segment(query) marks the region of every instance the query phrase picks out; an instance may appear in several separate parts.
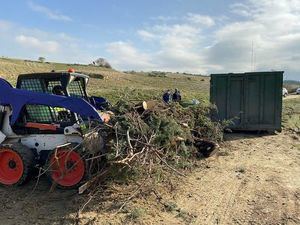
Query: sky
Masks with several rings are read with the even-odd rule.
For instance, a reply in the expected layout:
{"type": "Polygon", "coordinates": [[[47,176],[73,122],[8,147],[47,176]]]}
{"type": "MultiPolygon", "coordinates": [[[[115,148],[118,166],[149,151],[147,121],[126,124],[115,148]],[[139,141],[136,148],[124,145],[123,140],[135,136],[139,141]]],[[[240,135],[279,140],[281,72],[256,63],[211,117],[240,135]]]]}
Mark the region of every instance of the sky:
{"type": "Polygon", "coordinates": [[[105,1],[91,0],[87,1],[71,0],[30,0],[26,1],[16,0],[9,1],[0,0],[0,56],[35,60],[40,56],[45,57],[47,61],[51,61],[71,63],[90,63],[99,57],[107,59],[115,69],[124,70],[150,71],[157,70],[202,74],[236,72],[285,70],[285,79],[300,80],[300,0],[170,0],[115,0],[105,1]]]}

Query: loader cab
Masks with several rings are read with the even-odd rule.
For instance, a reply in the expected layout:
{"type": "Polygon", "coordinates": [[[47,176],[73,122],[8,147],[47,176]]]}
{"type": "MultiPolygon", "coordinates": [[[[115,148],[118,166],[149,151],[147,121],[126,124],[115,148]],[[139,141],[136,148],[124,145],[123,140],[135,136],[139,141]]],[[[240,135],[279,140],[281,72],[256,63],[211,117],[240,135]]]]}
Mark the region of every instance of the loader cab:
{"type": "Polygon", "coordinates": [[[89,78],[87,75],[77,73],[63,72],[52,72],[48,73],[41,73],[25,74],[19,75],[17,82],[16,88],[39,92],[47,93],[50,94],[54,94],[52,89],[58,86],[61,86],[65,96],[78,97],[88,99],[86,88],[89,78]]]}
{"type": "MultiPolygon", "coordinates": [[[[61,88],[61,95],[65,95],[65,96],[82,98],[89,101],[88,94],[87,96],[86,88],[89,78],[87,75],[71,72],[52,72],[48,73],[41,73],[25,74],[19,75],[17,82],[16,88],[21,89],[37,92],[45,93],[50,94],[57,94],[55,89],[61,88]]],[[[24,112],[20,119],[21,123],[23,122],[30,123],[53,124],[59,124],[59,126],[63,128],[71,125],[75,123],[78,119],[76,114],[72,113],[65,109],[51,107],[43,105],[26,105],[24,112]]]]}

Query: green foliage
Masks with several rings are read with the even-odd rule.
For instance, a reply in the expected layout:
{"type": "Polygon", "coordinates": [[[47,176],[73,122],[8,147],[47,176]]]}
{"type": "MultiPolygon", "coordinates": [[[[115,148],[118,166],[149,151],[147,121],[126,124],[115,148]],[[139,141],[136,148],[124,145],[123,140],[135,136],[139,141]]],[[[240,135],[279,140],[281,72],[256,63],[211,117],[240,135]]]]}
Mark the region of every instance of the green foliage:
{"type": "Polygon", "coordinates": [[[151,77],[166,77],[166,73],[165,72],[155,71],[151,71],[153,72],[149,72],[147,75],[151,77]]]}
{"type": "Polygon", "coordinates": [[[150,115],[150,116],[148,120],[148,124],[149,128],[155,132],[156,136],[154,140],[154,143],[159,146],[165,146],[170,145],[173,139],[178,136],[182,137],[185,136],[185,133],[181,126],[175,119],[171,117],[155,115],[150,115]]]}
{"type": "Polygon", "coordinates": [[[38,60],[39,62],[44,63],[46,59],[43,57],[39,57],[38,60]]]}
{"type": "Polygon", "coordinates": [[[224,124],[210,120],[210,113],[213,108],[210,105],[202,104],[184,108],[180,104],[176,103],[168,105],[160,101],[155,101],[154,107],[148,110],[144,110],[139,103],[122,99],[112,109],[115,114],[112,119],[109,126],[110,140],[108,144],[110,150],[108,153],[108,161],[112,162],[116,161],[123,162],[127,160],[136,154],[136,158],[130,162],[130,168],[139,170],[137,174],[143,174],[143,170],[139,165],[150,165],[151,163],[160,162],[162,159],[169,164],[175,167],[182,168],[191,168],[197,151],[193,146],[194,140],[206,140],[215,142],[222,141],[223,137],[223,132],[224,124]],[[161,158],[157,158],[159,154],[161,158]]]}

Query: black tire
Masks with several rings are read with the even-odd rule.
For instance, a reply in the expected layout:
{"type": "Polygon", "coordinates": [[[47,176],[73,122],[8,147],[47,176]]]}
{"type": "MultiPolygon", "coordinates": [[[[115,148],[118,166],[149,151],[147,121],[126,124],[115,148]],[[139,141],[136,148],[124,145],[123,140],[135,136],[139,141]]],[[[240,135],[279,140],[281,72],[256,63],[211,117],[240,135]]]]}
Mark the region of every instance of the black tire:
{"type": "Polygon", "coordinates": [[[31,176],[36,164],[35,156],[32,150],[20,143],[14,143],[16,144],[8,145],[1,145],[0,148],[0,152],[8,149],[12,151],[18,155],[21,159],[23,164],[23,170],[22,175],[18,181],[12,184],[5,184],[1,183],[1,185],[8,186],[19,186],[27,182],[31,177],[31,176]]]}

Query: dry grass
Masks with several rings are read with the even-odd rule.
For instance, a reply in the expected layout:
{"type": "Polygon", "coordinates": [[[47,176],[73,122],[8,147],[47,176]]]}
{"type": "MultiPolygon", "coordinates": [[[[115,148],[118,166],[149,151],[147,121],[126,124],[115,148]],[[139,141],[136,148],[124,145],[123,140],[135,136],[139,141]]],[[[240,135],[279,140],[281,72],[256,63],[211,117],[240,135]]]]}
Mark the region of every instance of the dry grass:
{"type": "Polygon", "coordinates": [[[44,72],[48,72],[52,70],[58,71],[62,70],[65,71],[71,67],[77,71],[92,75],[89,85],[88,90],[91,95],[101,96],[105,97],[114,102],[120,98],[126,93],[130,92],[134,89],[139,99],[147,99],[161,94],[164,90],[178,88],[182,92],[184,100],[189,100],[194,98],[208,100],[209,88],[209,78],[202,76],[195,76],[171,73],[166,73],[166,77],[157,77],[149,76],[145,73],[125,73],[114,70],[99,67],[84,65],[67,64],[57,63],[44,63],[12,59],[0,58],[0,76],[6,79],[14,85],[16,82],[18,75],[23,73],[44,72]]]}
{"type": "Polygon", "coordinates": [[[297,133],[300,134],[300,98],[295,98],[291,99],[288,99],[284,101],[283,110],[283,125],[286,130],[289,130],[297,133]]]}

